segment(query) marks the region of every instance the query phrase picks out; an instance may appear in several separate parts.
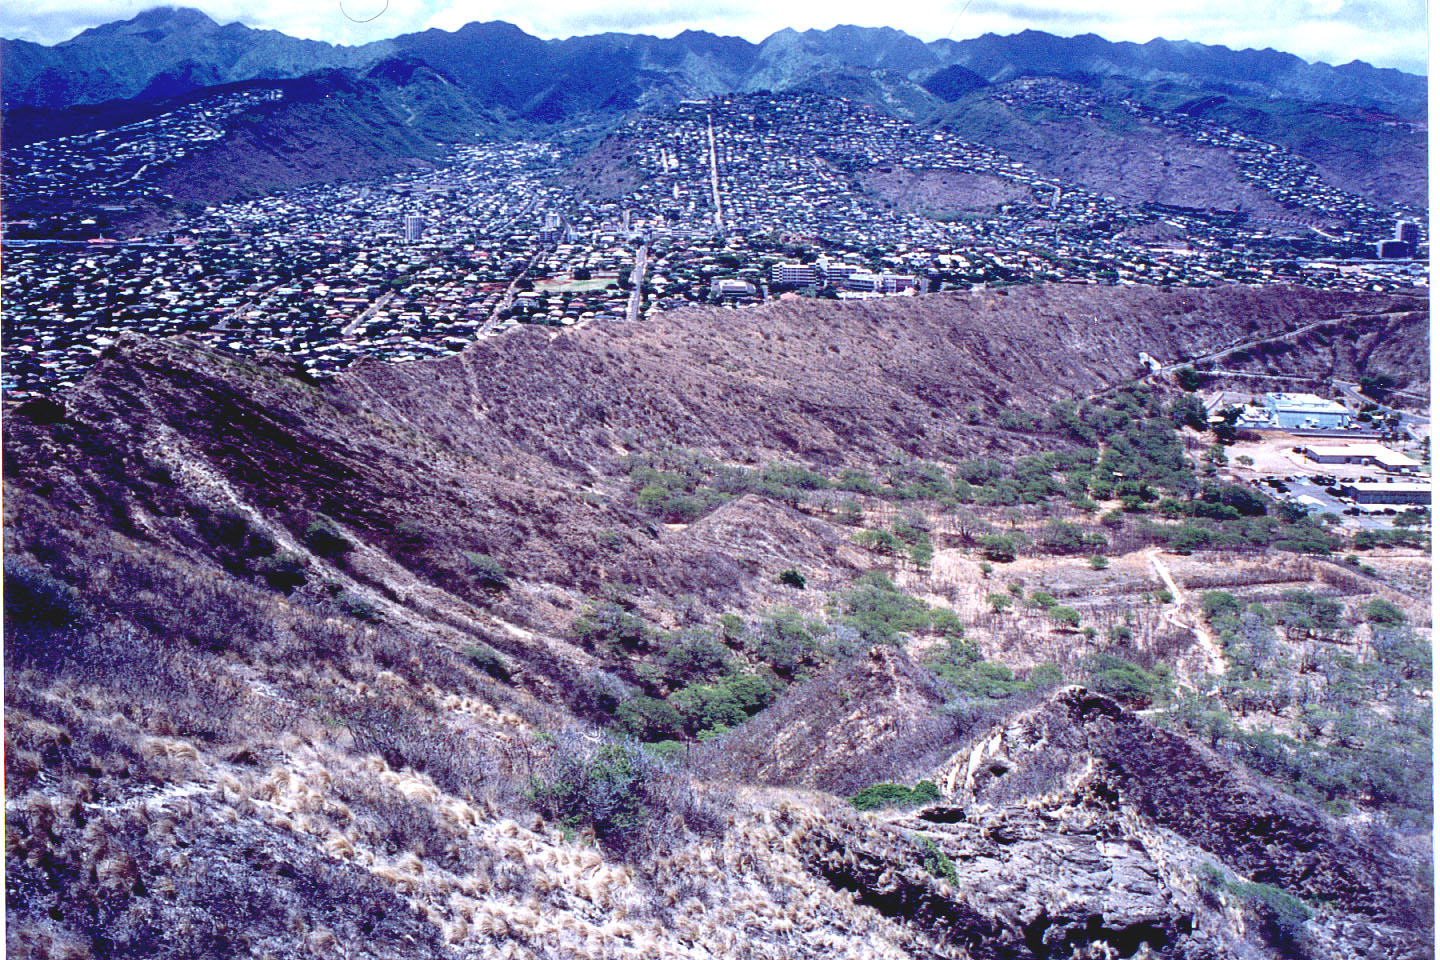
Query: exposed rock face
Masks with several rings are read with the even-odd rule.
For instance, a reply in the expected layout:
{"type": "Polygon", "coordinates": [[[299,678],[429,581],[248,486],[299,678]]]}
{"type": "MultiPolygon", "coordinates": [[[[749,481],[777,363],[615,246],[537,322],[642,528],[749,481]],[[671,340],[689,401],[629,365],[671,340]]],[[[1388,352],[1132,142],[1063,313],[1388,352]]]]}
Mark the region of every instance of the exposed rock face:
{"type": "Polygon", "coordinates": [[[1340,904],[1367,918],[1394,923],[1411,924],[1426,913],[1408,865],[1312,807],[1278,792],[1190,740],[1155,727],[1106,698],[1071,687],[1038,709],[1023,714],[947,764],[941,788],[960,805],[972,806],[1014,802],[1050,782],[1073,780],[1104,782],[1118,805],[1212,854],[1255,881],[1277,885],[1309,899],[1340,904]]]}
{"type": "Polygon", "coordinates": [[[1070,687],[958,754],[939,771],[946,801],[904,816],[838,816],[805,825],[805,846],[814,869],[883,913],[903,915],[934,939],[939,955],[984,958],[1095,956],[1219,957],[1280,955],[1429,957],[1430,933],[1419,866],[1260,784],[1192,742],[1154,727],[1107,698],[1070,687]],[[1329,906],[1324,919],[1299,917],[1287,928],[1266,907],[1247,900],[1257,883],[1282,902],[1285,894],[1329,906]]]}

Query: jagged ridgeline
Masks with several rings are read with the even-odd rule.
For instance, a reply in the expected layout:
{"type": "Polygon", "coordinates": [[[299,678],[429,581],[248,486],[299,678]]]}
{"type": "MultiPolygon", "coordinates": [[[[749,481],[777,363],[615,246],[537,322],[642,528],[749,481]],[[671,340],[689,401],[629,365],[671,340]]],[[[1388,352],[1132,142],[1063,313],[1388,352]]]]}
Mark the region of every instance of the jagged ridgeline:
{"type": "Polygon", "coordinates": [[[1428,315],[1423,298],[1286,289],[1032,288],[845,304],[781,300],[753,310],[673,310],[641,325],[513,332],[435,362],[360,365],[322,382],[280,357],[242,360],[183,339],[121,338],[75,388],[4,411],[8,951],[22,957],[1427,957],[1432,955],[1427,517],[1360,537],[1281,506],[1230,480],[1207,413],[1173,378],[1141,367],[1225,351],[1227,371],[1312,382],[1385,376],[1397,389],[1425,391],[1428,315]]]}

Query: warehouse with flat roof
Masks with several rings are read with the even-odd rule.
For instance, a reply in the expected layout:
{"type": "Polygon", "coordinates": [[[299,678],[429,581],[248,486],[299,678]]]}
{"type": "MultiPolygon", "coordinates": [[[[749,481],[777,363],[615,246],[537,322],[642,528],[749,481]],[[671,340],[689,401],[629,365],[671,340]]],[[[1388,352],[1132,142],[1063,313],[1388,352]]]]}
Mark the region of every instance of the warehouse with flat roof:
{"type": "Polygon", "coordinates": [[[1376,504],[1430,506],[1432,500],[1433,488],[1431,483],[1414,481],[1398,482],[1376,481],[1360,481],[1341,485],[1340,490],[1343,495],[1351,498],[1358,504],[1376,504]]]}
{"type": "Polygon", "coordinates": [[[1264,405],[1270,419],[1279,427],[1288,428],[1332,429],[1349,426],[1351,418],[1350,411],[1342,404],[1307,393],[1273,393],[1266,396],[1264,405]]]}
{"type": "Polygon", "coordinates": [[[1311,445],[1304,447],[1304,455],[1309,459],[1321,464],[1353,464],[1379,467],[1389,473],[1404,474],[1419,474],[1422,464],[1413,458],[1376,443],[1363,443],[1359,444],[1311,445]]]}

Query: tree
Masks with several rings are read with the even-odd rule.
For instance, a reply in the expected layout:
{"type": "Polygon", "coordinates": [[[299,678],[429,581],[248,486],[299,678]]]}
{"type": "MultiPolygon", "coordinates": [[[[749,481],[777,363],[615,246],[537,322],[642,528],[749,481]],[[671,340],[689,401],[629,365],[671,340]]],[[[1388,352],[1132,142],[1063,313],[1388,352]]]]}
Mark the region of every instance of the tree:
{"type": "Polygon", "coordinates": [[[1071,629],[1077,629],[1081,621],[1081,614],[1073,608],[1067,606],[1057,605],[1049,609],[1048,615],[1058,625],[1071,629]]]}
{"type": "Polygon", "coordinates": [[[1040,534],[1039,541],[1041,546],[1053,553],[1062,554],[1074,554],[1084,549],[1085,543],[1083,533],[1079,527],[1059,519],[1052,519],[1046,523],[1040,534]]]}
{"type": "Polygon", "coordinates": [[[1017,553],[1017,545],[1014,537],[1006,535],[986,535],[978,538],[978,542],[983,556],[986,560],[999,563],[1007,563],[1015,560],[1017,553]]]}
{"type": "Polygon", "coordinates": [[[1193,393],[1205,384],[1205,377],[1192,367],[1182,367],[1176,371],[1177,384],[1188,393],[1193,393]]]}
{"type": "Polygon", "coordinates": [[[782,571],[778,578],[780,583],[800,589],[804,589],[806,585],[806,579],[799,571],[794,568],[788,568],[782,571]]]}
{"type": "Polygon", "coordinates": [[[1405,624],[1408,619],[1403,611],[1395,604],[1383,598],[1378,597],[1369,601],[1365,608],[1365,619],[1372,624],[1383,626],[1399,626],[1405,624]]]}
{"type": "Polygon", "coordinates": [[[1209,426],[1208,414],[1200,400],[1192,394],[1186,394],[1178,399],[1169,409],[1169,416],[1177,425],[1188,426],[1197,431],[1204,431],[1209,426]]]}
{"type": "Polygon", "coordinates": [[[993,612],[998,614],[1009,608],[1013,602],[1013,598],[1010,594],[992,592],[987,594],[986,601],[993,612]]]}

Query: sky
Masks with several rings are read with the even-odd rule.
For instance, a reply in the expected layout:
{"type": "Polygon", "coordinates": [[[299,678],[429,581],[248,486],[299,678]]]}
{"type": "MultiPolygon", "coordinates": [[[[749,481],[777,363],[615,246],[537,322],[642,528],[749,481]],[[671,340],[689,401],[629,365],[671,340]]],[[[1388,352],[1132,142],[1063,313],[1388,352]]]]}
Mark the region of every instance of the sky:
{"type": "MultiPolygon", "coordinates": [[[[221,23],[233,22],[336,43],[357,44],[430,28],[453,30],[471,21],[504,20],[545,39],[612,31],[670,36],[689,28],[758,41],[783,27],[827,29],[838,24],[894,27],[927,41],[948,37],[958,40],[990,33],[1008,34],[1031,28],[1067,36],[1093,32],[1111,40],[1146,41],[1158,37],[1245,48],[1272,48],[1336,65],[1357,59],[1414,73],[1427,73],[1427,12],[1425,0],[1017,0],[793,0],[784,4],[766,0],[604,0],[480,0],[193,0],[185,5],[199,8],[221,23]]],[[[130,17],[157,4],[156,0],[15,0],[0,11],[0,36],[55,44],[88,27],[130,17]]]]}

